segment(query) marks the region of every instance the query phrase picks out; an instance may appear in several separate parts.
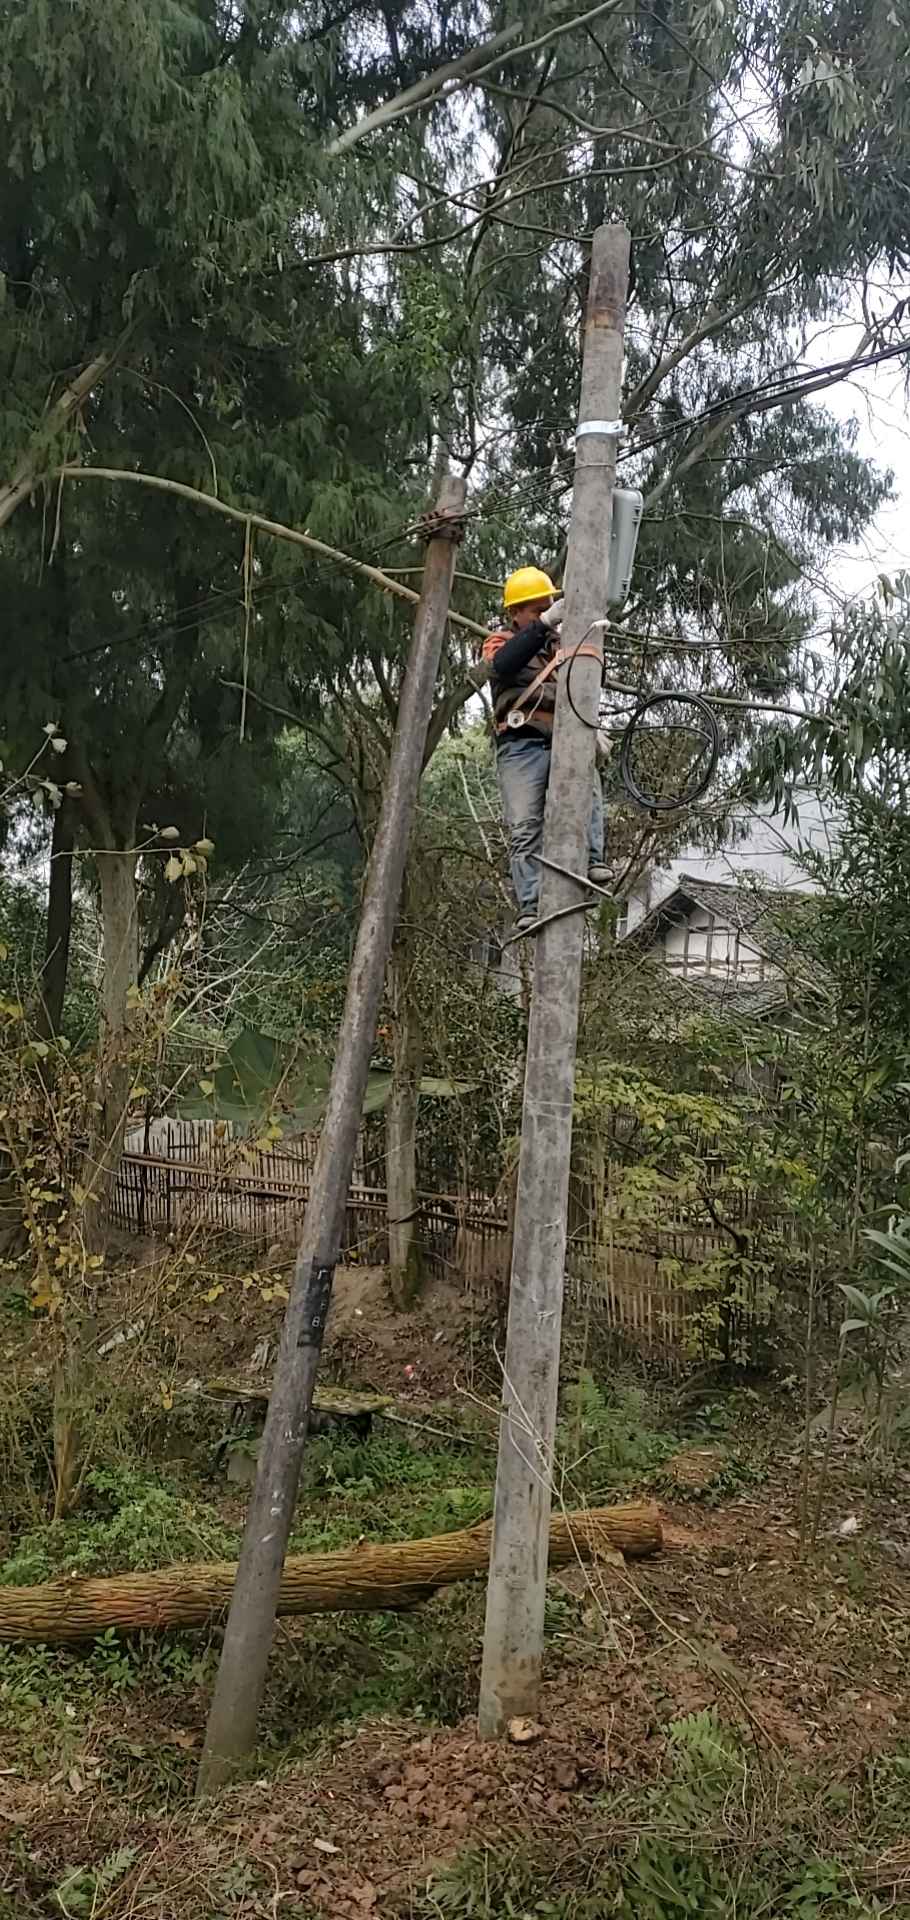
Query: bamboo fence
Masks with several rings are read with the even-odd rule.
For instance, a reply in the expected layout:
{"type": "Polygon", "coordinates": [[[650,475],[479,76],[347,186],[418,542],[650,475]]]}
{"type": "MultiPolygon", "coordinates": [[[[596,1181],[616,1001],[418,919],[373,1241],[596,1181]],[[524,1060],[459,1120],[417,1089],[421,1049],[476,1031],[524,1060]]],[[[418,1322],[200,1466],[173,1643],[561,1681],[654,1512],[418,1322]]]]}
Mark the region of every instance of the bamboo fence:
{"type": "MultiPolygon", "coordinates": [[[[306,1134],[261,1150],[210,1124],[157,1121],[151,1133],[131,1132],[121,1166],[113,1204],[113,1224],[126,1231],[158,1237],[177,1236],[200,1224],[213,1234],[240,1235],[262,1250],[284,1247],[296,1237],[306,1207],[318,1141],[306,1134]]],[[[605,1218],[596,1194],[609,1191],[610,1166],[600,1170],[605,1189],[589,1173],[572,1175],[566,1277],[570,1299],[594,1307],[616,1333],[672,1361],[693,1347],[693,1328],[705,1304],[698,1285],[699,1269],[714,1256],[731,1252],[730,1229],[775,1228],[774,1216],[747,1193],[724,1193],[722,1162],[718,1161],[711,1183],[727,1228],[706,1225],[679,1206],[654,1227],[605,1218]]],[[[464,1187],[459,1191],[419,1191],[416,1233],[427,1268],[454,1279],[480,1299],[502,1289],[508,1278],[509,1225],[505,1195],[464,1187]]],[[[342,1252],[346,1264],[382,1265],[387,1261],[387,1197],[381,1178],[384,1167],[367,1134],[360,1144],[347,1204],[342,1252]]],[[[735,1311],[742,1333],[768,1319],[768,1308],[756,1292],[738,1300],[735,1311]]]]}

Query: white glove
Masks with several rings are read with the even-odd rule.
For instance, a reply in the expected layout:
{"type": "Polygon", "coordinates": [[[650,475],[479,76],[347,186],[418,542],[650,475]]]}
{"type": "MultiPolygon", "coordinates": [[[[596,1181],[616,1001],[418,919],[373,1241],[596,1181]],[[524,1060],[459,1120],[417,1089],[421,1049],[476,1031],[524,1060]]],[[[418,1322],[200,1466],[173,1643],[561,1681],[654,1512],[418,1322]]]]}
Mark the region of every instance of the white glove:
{"type": "Polygon", "coordinates": [[[541,624],[549,629],[558,628],[563,621],[565,609],[565,602],[563,598],[558,598],[544,613],[539,616],[541,624]]]}

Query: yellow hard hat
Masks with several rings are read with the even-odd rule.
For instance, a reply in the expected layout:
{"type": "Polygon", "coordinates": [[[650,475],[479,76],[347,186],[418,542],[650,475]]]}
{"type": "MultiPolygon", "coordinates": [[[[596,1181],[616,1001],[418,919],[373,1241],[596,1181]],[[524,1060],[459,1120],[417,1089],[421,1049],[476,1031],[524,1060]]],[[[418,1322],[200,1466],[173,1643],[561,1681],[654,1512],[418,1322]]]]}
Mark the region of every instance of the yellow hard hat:
{"type": "Polygon", "coordinates": [[[503,594],[503,607],[507,609],[541,599],[555,597],[556,590],[550,577],[537,567],[525,566],[511,573],[505,583],[503,594]]]}

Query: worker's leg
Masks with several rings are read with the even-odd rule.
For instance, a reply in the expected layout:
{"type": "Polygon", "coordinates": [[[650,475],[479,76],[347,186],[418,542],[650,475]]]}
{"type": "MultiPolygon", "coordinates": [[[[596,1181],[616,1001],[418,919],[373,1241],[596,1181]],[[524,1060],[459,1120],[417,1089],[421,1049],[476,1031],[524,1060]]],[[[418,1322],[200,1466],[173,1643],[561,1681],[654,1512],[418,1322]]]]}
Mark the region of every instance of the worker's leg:
{"type": "Polygon", "coordinates": [[[520,915],[536,910],[540,884],[540,866],[532,856],[541,851],[545,801],[551,761],[550,745],[546,740],[529,737],[523,740],[503,738],[497,747],[497,767],[504,818],[508,830],[511,876],[520,915]]]}

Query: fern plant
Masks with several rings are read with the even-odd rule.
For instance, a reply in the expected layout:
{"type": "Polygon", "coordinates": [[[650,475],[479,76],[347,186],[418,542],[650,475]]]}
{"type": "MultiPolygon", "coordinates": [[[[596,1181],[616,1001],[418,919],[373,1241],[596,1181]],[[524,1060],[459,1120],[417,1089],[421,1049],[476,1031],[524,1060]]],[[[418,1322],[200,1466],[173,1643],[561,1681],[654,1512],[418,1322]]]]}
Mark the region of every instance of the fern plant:
{"type": "Polygon", "coordinates": [[[671,1442],[648,1425],[646,1395],[634,1385],[620,1385],[609,1399],[590,1371],[582,1370],[564,1394],[564,1414],[557,1433],[557,1452],[568,1487],[574,1492],[592,1492],[637,1478],[656,1466],[671,1448],[671,1442]]]}
{"type": "Polygon", "coordinates": [[[124,1846],[112,1852],[96,1866],[77,1868],[67,1874],[55,1889],[53,1897],[59,1912],[69,1920],[88,1920],[99,1912],[104,1896],[108,1895],[128,1873],[136,1858],[137,1848],[130,1846],[124,1846]]]}
{"type": "Polygon", "coordinates": [[[747,1753],[737,1735],[710,1709],[678,1719],[669,1727],[666,1771],[659,1785],[624,1797],[621,1812],[612,1800],[608,1819],[615,1834],[635,1833],[630,1843],[620,1838],[606,1845],[595,1827],[587,1836],[573,1835],[560,1852],[531,1842],[508,1851],[471,1850],[430,1883],[416,1911],[425,1920],[597,1920],[607,1913],[629,1920],[793,1920],[872,1920],[882,1909],[857,1893],[847,1867],[813,1852],[800,1825],[798,1799],[789,1811],[776,1801],[774,1841],[765,1840],[765,1812],[753,1789],[747,1753]]]}

